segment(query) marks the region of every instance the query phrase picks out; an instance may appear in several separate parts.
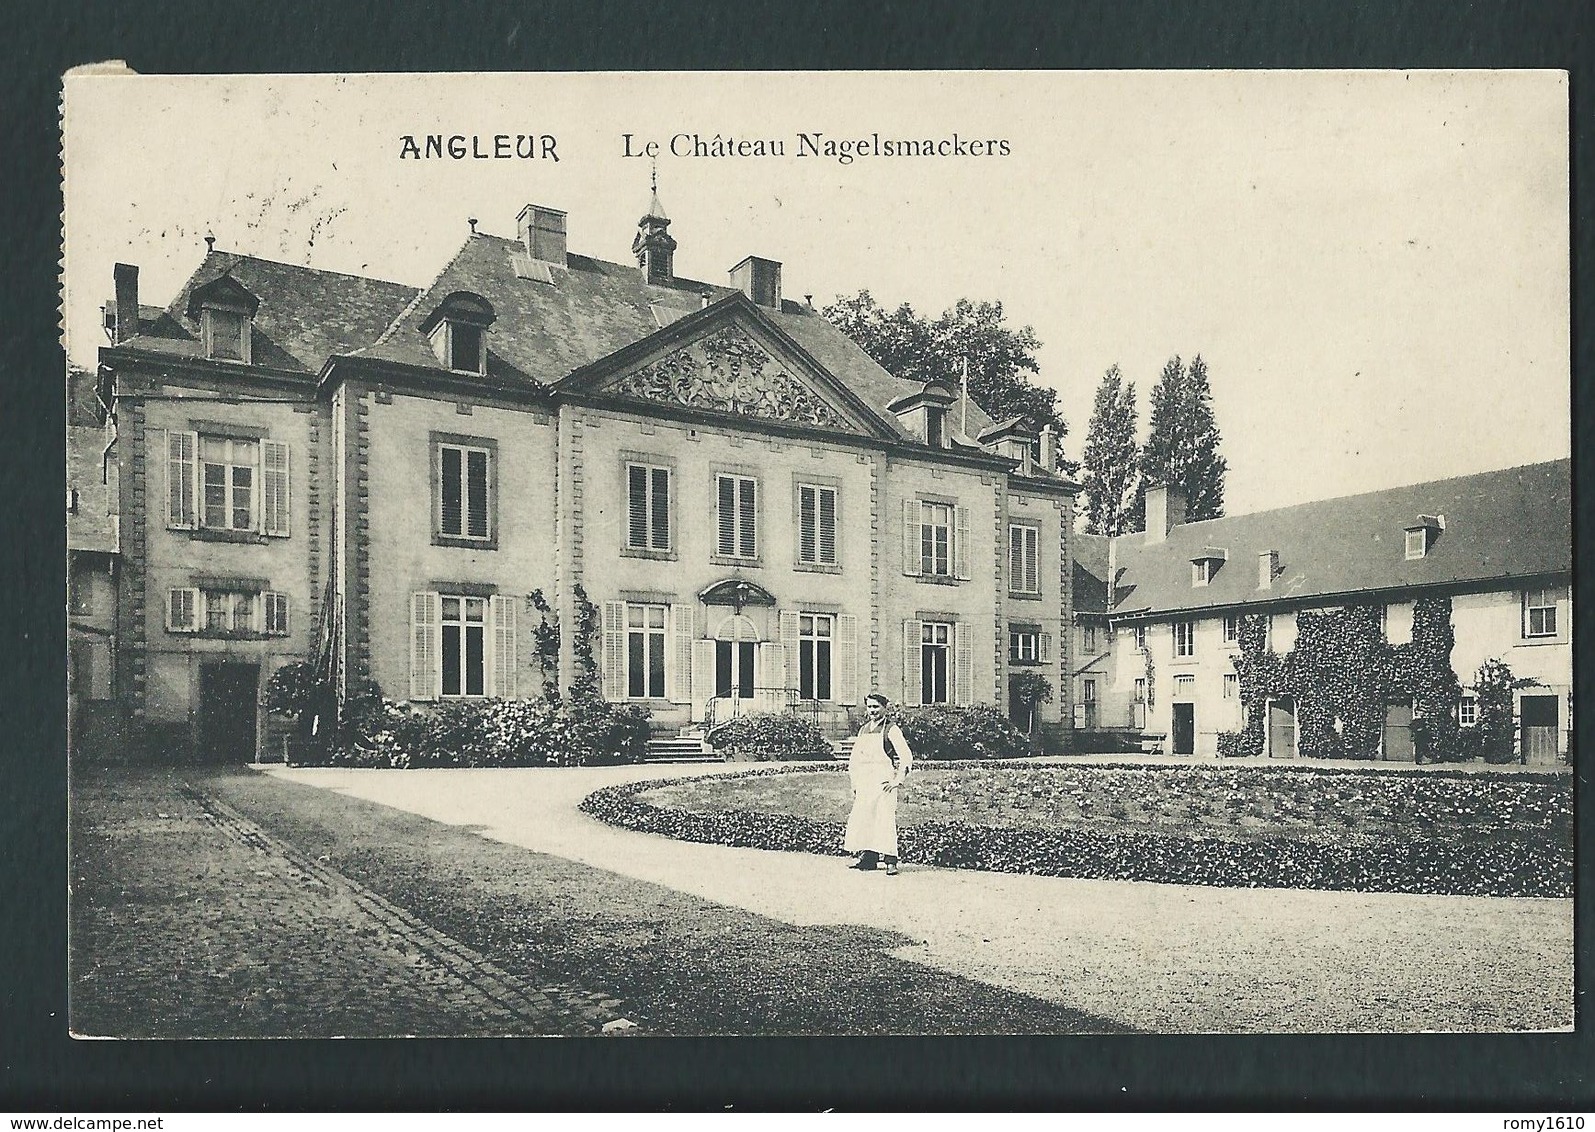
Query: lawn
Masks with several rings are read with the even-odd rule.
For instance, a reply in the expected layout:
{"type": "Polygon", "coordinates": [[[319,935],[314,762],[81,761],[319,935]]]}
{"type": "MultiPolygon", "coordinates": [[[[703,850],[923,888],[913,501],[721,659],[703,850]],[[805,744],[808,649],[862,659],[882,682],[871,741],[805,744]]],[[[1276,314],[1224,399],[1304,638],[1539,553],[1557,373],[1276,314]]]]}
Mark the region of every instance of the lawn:
{"type": "MultiPolygon", "coordinates": [[[[902,859],[947,867],[1234,887],[1274,887],[1506,896],[1570,897],[1573,877],[1571,775],[1550,773],[1478,774],[1438,771],[1423,774],[1341,768],[966,763],[920,766],[909,781],[899,811],[902,859]]],[[[839,771],[803,768],[609,788],[585,800],[584,810],[614,825],[689,840],[818,853],[840,853],[841,825],[851,800],[848,780],[839,771]]]]}

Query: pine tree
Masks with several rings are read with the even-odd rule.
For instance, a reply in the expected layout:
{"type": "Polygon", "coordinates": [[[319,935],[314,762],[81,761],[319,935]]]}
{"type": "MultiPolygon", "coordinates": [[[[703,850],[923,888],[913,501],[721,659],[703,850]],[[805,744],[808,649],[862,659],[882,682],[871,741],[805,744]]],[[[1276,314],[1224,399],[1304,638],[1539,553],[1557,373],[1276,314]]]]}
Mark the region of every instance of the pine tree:
{"type": "Polygon", "coordinates": [[[1224,491],[1227,462],[1218,452],[1221,437],[1212,408],[1212,395],[1205,361],[1198,355],[1191,360],[1185,384],[1185,407],[1188,449],[1183,472],[1183,482],[1187,495],[1187,521],[1194,522],[1221,517],[1224,513],[1224,491]]]}
{"type": "Polygon", "coordinates": [[[1136,441],[1137,414],[1134,383],[1124,381],[1117,365],[1112,365],[1101,377],[1083,451],[1081,480],[1085,496],[1085,531],[1091,534],[1118,535],[1136,528],[1131,525],[1138,484],[1138,447],[1136,441]]]}
{"type": "Polygon", "coordinates": [[[1224,480],[1228,462],[1217,453],[1221,438],[1212,410],[1210,386],[1206,364],[1198,354],[1187,369],[1177,355],[1166,363],[1151,396],[1150,431],[1139,460],[1142,482],[1138,492],[1136,511],[1140,521],[1135,529],[1144,529],[1144,493],[1146,484],[1164,484],[1184,491],[1188,503],[1183,521],[1194,522],[1223,516],[1224,480]]]}

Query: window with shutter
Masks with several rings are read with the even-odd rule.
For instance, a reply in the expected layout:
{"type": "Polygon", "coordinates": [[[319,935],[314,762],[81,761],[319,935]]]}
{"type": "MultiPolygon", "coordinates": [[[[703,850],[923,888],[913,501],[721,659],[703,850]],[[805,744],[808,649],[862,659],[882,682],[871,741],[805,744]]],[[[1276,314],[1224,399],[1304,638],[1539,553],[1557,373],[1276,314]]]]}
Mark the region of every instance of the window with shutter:
{"type": "Polygon", "coordinates": [[[670,498],[671,470],[667,467],[629,461],[625,466],[627,513],[625,546],[628,550],[668,552],[671,545],[670,498]]]}
{"type": "Polygon", "coordinates": [[[603,684],[605,698],[613,702],[618,702],[626,697],[625,614],[625,602],[605,601],[602,607],[603,655],[603,684]]]}
{"type": "Polygon", "coordinates": [[[903,501],[902,544],[903,574],[917,577],[921,572],[921,549],[922,539],[920,502],[914,499],[908,499],[903,501]]]}
{"type": "Polygon", "coordinates": [[[194,588],[174,588],[169,591],[167,613],[167,629],[172,632],[192,633],[198,630],[198,617],[199,591],[194,588]]]}
{"type": "Polygon", "coordinates": [[[967,624],[961,622],[954,624],[955,673],[953,683],[953,702],[958,706],[969,706],[973,701],[973,672],[971,635],[967,624]]]}
{"type": "Polygon", "coordinates": [[[855,615],[843,614],[836,617],[835,657],[836,679],[836,698],[839,703],[850,705],[859,703],[856,644],[857,620],[855,615]]]}
{"type": "Polygon", "coordinates": [[[811,565],[836,565],[836,535],[837,493],[834,487],[812,484],[799,484],[798,491],[799,563],[811,565]]]}
{"type": "Polygon", "coordinates": [[[264,622],[263,631],[268,634],[277,635],[288,635],[289,629],[288,595],[284,593],[268,591],[262,595],[264,611],[264,622]]]}
{"type": "Polygon", "coordinates": [[[954,510],[955,519],[954,550],[955,571],[954,576],[960,580],[968,580],[970,576],[968,555],[969,543],[969,524],[967,508],[957,506],[954,510]]]}
{"type": "MultiPolygon", "coordinates": [[[[1039,594],[1039,528],[1032,524],[1015,523],[1009,525],[1009,587],[1011,592],[1027,594],[1039,594]]],[[[967,525],[961,524],[960,531],[967,525]]]]}
{"type": "Polygon", "coordinates": [[[918,574],[950,578],[954,572],[954,508],[946,504],[925,501],[920,504],[919,532],[920,538],[918,574]]]}
{"type": "Polygon", "coordinates": [[[490,440],[474,443],[467,437],[440,438],[444,434],[434,434],[434,466],[437,471],[437,482],[434,486],[437,521],[435,540],[445,545],[465,544],[474,547],[492,547],[496,535],[493,526],[494,475],[498,474],[496,445],[490,440]]]}
{"type": "Polygon", "coordinates": [[[673,604],[670,608],[670,619],[673,648],[670,701],[677,703],[691,703],[693,696],[693,606],[673,604]]]}
{"type": "Polygon", "coordinates": [[[489,694],[488,649],[488,599],[479,596],[439,594],[440,694],[445,697],[479,697],[489,694]]]}
{"type": "Polygon", "coordinates": [[[902,697],[904,704],[917,705],[925,702],[922,698],[922,637],[924,623],[917,619],[905,619],[903,626],[902,656],[903,660],[902,697]]]}
{"type": "Polygon", "coordinates": [[[716,479],[717,529],[716,554],[723,558],[753,559],[758,557],[756,533],[757,519],[756,479],[737,475],[717,474],[716,479]]]}

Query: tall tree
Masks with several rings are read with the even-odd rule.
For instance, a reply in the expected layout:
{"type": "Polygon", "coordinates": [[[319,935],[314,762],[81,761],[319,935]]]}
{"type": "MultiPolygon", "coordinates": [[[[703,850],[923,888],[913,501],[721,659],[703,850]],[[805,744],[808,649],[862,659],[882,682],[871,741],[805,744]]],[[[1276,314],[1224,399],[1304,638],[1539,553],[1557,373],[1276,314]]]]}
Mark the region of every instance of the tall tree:
{"type": "Polygon", "coordinates": [[[1081,481],[1085,498],[1085,529],[1089,534],[1118,535],[1137,528],[1132,525],[1134,507],[1137,496],[1139,451],[1136,439],[1137,413],[1134,382],[1125,382],[1117,365],[1113,365],[1103,374],[1098,387],[1081,460],[1081,481]]]}
{"type": "MultiPolygon", "coordinates": [[[[906,302],[888,311],[865,289],[853,296],[840,296],[821,313],[857,343],[881,366],[897,376],[921,382],[936,379],[958,390],[967,358],[971,399],[996,422],[1018,416],[1035,432],[1050,423],[1061,441],[1069,429],[1057,405],[1057,391],[1033,384],[1027,375],[1039,374],[1036,352],[1042,344],[1029,325],[1017,329],[1007,324],[1002,303],[962,299],[935,319],[923,318],[906,302]]],[[[1077,466],[1065,460],[1062,465],[1070,471],[1077,466]]]]}
{"type": "Polygon", "coordinates": [[[1217,452],[1221,438],[1211,406],[1211,389],[1205,362],[1197,355],[1187,369],[1177,355],[1166,363],[1152,394],[1148,437],[1140,455],[1141,484],[1136,507],[1141,522],[1135,529],[1144,529],[1144,494],[1147,483],[1166,484],[1185,492],[1187,503],[1184,521],[1193,522],[1223,516],[1224,480],[1228,462],[1217,452]]]}

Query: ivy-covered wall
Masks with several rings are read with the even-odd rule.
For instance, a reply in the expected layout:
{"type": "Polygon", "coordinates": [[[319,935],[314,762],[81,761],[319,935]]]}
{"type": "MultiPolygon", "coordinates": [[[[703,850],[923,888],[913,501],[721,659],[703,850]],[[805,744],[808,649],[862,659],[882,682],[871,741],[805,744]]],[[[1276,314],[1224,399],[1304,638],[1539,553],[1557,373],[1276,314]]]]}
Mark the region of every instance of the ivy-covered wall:
{"type": "Polygon", "coordinates": [[[1291,696],[1296,706],[1298,752],[1318,758],[1376,759],[1379,755],[1387,703],[1392,697],[1413,699],[1414,735],[1419,759],[1450,762],[1461,756],[1454,710],[1461,688],[1449,661],[1454,640],[1449,597],[1423,598],[1415,603],[1411,642],[1394,647],[1385,639],[1381,605],[1359,604],[1328,611],[1298,613],[1296,646],[1283,656],[1267,648],[1267,615],[1244,615],[1238,627],[1239,654],[1234,657],[1246,723],[1233,749],[1242,756],[1264,753],[1267,700],[1291,696]]]}

